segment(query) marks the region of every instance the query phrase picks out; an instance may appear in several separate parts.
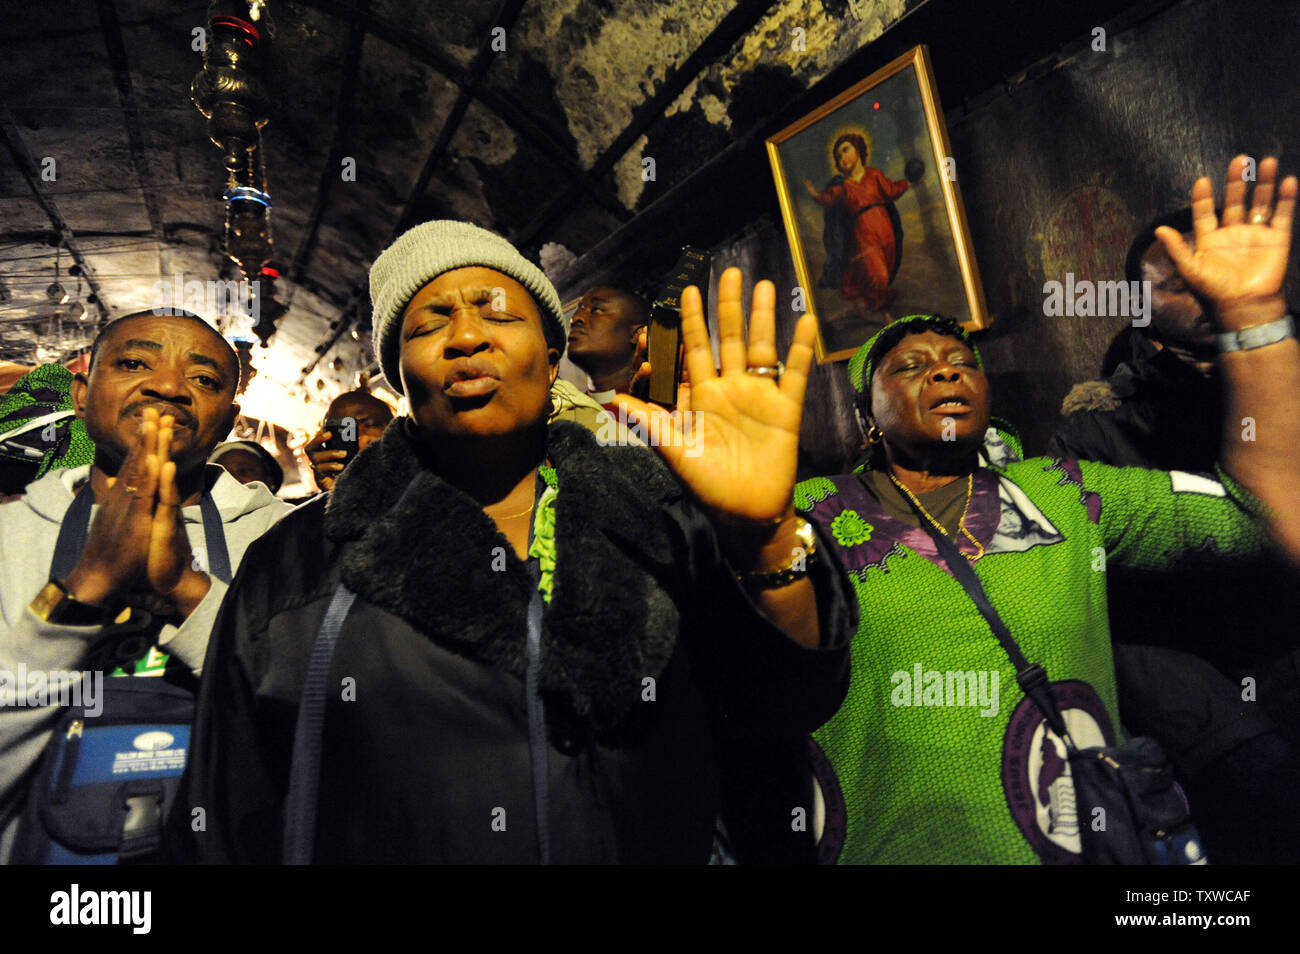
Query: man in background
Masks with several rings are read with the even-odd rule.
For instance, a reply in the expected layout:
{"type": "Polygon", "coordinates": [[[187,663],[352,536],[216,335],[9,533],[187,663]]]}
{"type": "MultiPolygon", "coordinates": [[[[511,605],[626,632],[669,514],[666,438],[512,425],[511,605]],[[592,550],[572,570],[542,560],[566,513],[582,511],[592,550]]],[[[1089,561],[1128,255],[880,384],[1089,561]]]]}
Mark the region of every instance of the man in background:
{"type": "Polygon", "coordinates": [[[305,448],[318,488],[325,492],[332,490],[336,478],[360,451],[382,437],[385,429],[394,416],[388,404],[364,389],[358,389],[341,394],[328,406],[321,430],[305,448]]]}
{"type": "MultiPolygon", "coordinates": [[[[202,666],[210,633],[230,578],[248,546],[291,508],[260,486],[242,486],[221,468],[206,466],[209,455],[234,424],[239,408],[233,403],[240,372],[235,352],[213,327],[189,312],[159,316],[146,310],[110,322],[92,345],[88,373],[75,375],[70,395],[95,449],[93,465],[55,469],[28,485],[21,499],[0,506],[0,671],[38,673],[120,672],[124,676],[156,676],[189,680],[202,666]]],[[[60,705],[0,706],[0,862],[8,861],[33,770],[51,738],[60,705]]]]}
{"type": "Polygon", "coordinates": [[[638,338],[647,325],[649,309],[645,301],[633,292],[614,286],[599,285],[589,290],[583,297],[570,322],[567,353],[569,360],[588,375],[590,380],[589,395],[611,413],[617,413],[612,402],[615,395],[629,392],[635,374],[641,363],[637,358],[638,338]]]}
{"type": "Polygon", "coordinates": [[[209,458],[209,463],[219,464],[238,481],[245,485],[255,482],[263,483],[273,495],[278,492],[283,483],[284,474],[283,469],[275,457],[258,443],[250,440],[230,441],[218,446],[209,458]]]}

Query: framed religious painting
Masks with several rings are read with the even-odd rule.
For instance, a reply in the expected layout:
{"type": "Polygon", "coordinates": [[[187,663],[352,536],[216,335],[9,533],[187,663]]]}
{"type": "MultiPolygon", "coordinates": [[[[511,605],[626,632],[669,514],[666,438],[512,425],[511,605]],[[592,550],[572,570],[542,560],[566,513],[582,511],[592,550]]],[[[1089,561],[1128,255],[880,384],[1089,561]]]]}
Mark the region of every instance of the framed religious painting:
{"type": "Polygon", "coordinates": [[[907,314],[940,312],[958,320],[970,331],[986,327],[989,320],[926,47],[918,46],[767,140],[767,149],[805,306],[819,320],[818,359],[820,363],[847,358],[885,323],[907,314]]]}

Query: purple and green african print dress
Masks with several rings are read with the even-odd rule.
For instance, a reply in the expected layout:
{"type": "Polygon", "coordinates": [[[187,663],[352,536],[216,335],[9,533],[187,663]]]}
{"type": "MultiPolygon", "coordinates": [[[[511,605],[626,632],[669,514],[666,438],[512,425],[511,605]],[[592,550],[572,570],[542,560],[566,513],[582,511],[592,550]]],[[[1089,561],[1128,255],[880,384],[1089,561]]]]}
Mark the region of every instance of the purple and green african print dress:
{"type": "MultiPolygon", "coordinates": [[[[823,753],[819,777],[827,805],[823,856],[848,863],[1069,863],[1079,861],[1081,811],[1075,804],[1064,747],[1016,685],[1014,670],[984,619],[944,564],[927,532],[891,517],[855,474],[804,481],[795,488],[796,508],[830,535],[860,598],[860,624],[852,646],[852,682],[844,706],[814,736],[823,753]]],[[[1028,659],[1045,666],[1073,737],[1080,747],[1118,742],[1116,689],[1107,618],[1106,562],[1151,569],[1174,568],[1184,561],[1258,552],[1267,538],[1255,519],[1259,504],[1231,479],[1043,458],[978,469],[964,526],[985,548],[972,567],[1028,659]]],[[[961,533],[955,541],[965,555],[979,552],[961,533]]]]}

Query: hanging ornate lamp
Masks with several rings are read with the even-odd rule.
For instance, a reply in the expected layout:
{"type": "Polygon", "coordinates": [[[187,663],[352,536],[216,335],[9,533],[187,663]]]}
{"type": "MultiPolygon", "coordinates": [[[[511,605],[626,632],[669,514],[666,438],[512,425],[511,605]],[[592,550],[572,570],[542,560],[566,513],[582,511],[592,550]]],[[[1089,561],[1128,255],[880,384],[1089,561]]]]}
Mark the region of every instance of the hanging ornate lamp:
{"type": "Polygon", "coordinates": [[[261,61],[272,26],[263,0],[250,3],[237,0],[214,0],[210,5],[203,67],[191,84],[192,101],[208,121],[210,139],[222,150],[227,183],[222,196],[226,204],[224,252],[251,283],[262,282],[255,300],[260,308],[258,334],[265,346],[284,307],[274,301],[273,270],[269,268],[273,245],[270,217],[272,204],[267,185],[267,174],[261,131],[269,120],[269,98],[260,77],[261,61]]]}

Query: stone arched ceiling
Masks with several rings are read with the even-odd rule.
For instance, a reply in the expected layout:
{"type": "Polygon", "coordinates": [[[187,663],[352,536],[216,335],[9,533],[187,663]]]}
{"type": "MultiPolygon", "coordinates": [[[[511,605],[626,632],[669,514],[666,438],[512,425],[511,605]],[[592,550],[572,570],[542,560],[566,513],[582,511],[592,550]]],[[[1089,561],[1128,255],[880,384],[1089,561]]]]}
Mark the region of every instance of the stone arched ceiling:
{"type": "MultiPolygon", "coordinates": [[[[535,255],[546,242],[564,246],[552,262],[584,254],[730,140],[746,106],[773,92],[802,91],[917,4],[916,0],[509,0],[466,4],[457,0],[269,0],[274,30],[264,74],[274,102],[265,137],[279,301],[289,306],[267,351],[255,348],[264,381],[314,409],[368,365],[365,281],[370,261],[402,227],[432,217],[461,217],[508,234],[535,255]],[[655,179],[642,177],[644,156],[655,158],[655,179]],[[341,176],[344,159],[355,163],[355,182],[341,176]]],[[[222,273],[222,160],[189,96],[189,83],[202,64],[192,33],[207,22],[206,0],[83,0],[77,3],[31,4],[0,28],[0,361],[65,360],[90,340],[98,321],[152,306],[158,282],[216,280],[222,273]],[[61,283],[89,306],[84,322],[45,294],[55,275],[56,244],[61,283]]]]}

